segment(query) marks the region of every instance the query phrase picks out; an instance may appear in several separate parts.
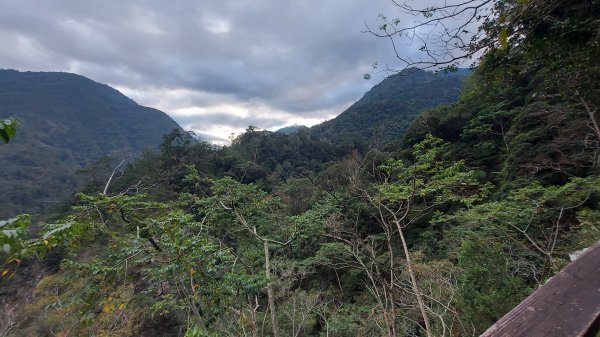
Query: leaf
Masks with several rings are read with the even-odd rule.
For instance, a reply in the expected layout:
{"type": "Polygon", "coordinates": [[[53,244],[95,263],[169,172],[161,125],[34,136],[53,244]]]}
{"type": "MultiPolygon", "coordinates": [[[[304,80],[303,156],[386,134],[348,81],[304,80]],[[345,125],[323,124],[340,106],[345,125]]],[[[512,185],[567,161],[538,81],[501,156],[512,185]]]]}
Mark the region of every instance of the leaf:
{"type": "Polygon", "coordinates": [[[56,234],[67,230],[73,226],[73,223],[65,223],[67,224],[62,224],[55,228],[45,233],[44,232],[43,239],[45,239],[45,240],[51,237],[56,234]]]}
{"type": "Polygon", "coordinates": [[[504,28],[499,32],[499,36],[498,38],[500,46],[500,49],[506,49],[508,45],[507,40],[508,32],[506,28],[504,28]]]}
{"type": "Polygon", "coordinates": [[[18,230],[12,229],[8,229],[10,230],[4,230],[0,231],[7,237],[10,238],[14,238],[18,237],[18,230]]]}
{"type": "Polygon", "coordinates": [[[4,143],[8,143],[10,139],[14,137],[16,135],[17,125],[18,124],[17,120],[10,118],[12,119],[5,119],[1,121],[0,122],[0,139],[1,137],[4,143]]]}

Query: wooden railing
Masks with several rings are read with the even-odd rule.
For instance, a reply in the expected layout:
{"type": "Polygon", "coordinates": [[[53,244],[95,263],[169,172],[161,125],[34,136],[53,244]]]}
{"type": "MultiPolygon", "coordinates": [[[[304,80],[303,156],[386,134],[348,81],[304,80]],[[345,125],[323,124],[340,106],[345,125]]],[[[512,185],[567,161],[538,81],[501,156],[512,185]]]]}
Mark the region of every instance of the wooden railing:
{"type": "Polygon", "coordinates": [[[481,337],[594,337],[599,336],[600,324],[600,240],[543,285],[487,330],[481,337]]]}

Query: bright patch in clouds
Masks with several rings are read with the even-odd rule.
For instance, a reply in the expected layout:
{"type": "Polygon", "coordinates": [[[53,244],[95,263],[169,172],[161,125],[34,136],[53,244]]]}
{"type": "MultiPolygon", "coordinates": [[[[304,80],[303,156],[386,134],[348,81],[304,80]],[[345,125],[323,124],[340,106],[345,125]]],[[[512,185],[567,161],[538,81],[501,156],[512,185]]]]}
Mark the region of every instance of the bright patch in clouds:
{"type": "Polygon", "coordinates": [[[213,141],[226,141],[233,134],[238,135],[244,132],[247,127],[251,125],[274,131],[285,126],[296,124],[300,125],[311,126],[335,116],[353,102],[345,102],[326,110],[320,110],[315,112],[316,117],[305,116],[296,114],[280,109],[275,109],[265,102],[247,101],[229,101],[221,95],[180,89],[169,90],[165,89],[151,88],[141,91],[134,90],[124,87],[117,87],[121,92],[135,100],[150,102],[152,107],[165,111],[169,111],[170,116],[180,124],[184,129],[196,132],[213,141]]]}
{"type": "Polygon", "coordinates": [[[218,34],[222,34],[227,33],[231,31],[231,24],[229,21],[215,17],[210,17],[210,16],[204,19],[204,27],[209,31],[218,34]]]}

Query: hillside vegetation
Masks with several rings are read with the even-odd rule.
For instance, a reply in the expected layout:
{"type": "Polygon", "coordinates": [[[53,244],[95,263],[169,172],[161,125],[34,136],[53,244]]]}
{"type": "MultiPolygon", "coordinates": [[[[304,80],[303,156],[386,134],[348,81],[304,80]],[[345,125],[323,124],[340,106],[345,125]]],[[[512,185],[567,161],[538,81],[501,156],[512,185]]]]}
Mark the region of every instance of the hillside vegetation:
{"type": "Polygon", "coordinates": [[[469,71],[462,69],[457,72],[446,74],[436,74],[414,68],[410,68],[400,73],[389,76],[366,93],[362,98],[336,117],[311,128],[311,132],[318,136],[340,141],[353,141],[379,145],[402,137],[405,131],[420,112],[425,109],[434,107],[444,103],[453,103],[458,99],[461,89],[463,76],[469,75],[469,71]]]}
{"type": "Polygon", "coordinates": [[[67,73],[21,72],[10,70],[0,70],[0,115],[17,118],[20,124],[18,135],[9,146],[0,146],[0,178],[7,193],[0,194],[0,218],[6,218],[23,212],[36,213],[46,212],[67,196],[71,195],[83,178],[76,171],[94,163],[103,156],[112,154],[120,160],[124,158],[131,159],[145,147],[155,148],[159,145],[164,134],[179,126],[163,112],[150,108],[140,106],[116,90],[81,76],[67,73]]]}
{"type": "Polygon", "coordinates": [[[95,335],[136,336],[477,336],[568,263],[569,254],[589,246],[600,239],[600,193],[598,107],[600,103],[600,6],[592,1],[498,0],[498,17],[483,28],[490,34],[500,34],[499,42],[491,45],[463,89],[458,102],[421,111],[403,137],[383,147],[351,148],[351,142],[334,143],[303,131],[287,135],[249,129],[228,147],[218,149],[177,130],[165,136],[159,152],[145,152],[136,163],[130,163],[104,193],[104,183],[88,185],[67,212],[27,240],[28,216],[20,216],[2,224],[12,235],[0,237],[6,260],[2,297],[27,289],[28,301],[20,297],[5,305],[4,321],[19,322],[10,327],[13,336],[95,335]]]}

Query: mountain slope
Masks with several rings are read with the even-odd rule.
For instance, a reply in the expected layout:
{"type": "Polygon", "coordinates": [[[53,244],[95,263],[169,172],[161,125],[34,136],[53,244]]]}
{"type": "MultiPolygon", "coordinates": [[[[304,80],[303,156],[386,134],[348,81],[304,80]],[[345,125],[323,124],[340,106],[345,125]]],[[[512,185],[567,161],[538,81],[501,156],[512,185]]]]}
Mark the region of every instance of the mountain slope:
{"type": "Polygon", "coordinates": [[[422,110],[433,107],[443,103],[450,103],[457,100],[460,92],[463,77],[469,73],[466,69],[447,75],[436,75],[422,70],[410,69],[400,74],[392,75],[375,86],[359,100],[337,117],[313,127],[312,132],[317,135],[330,138],[339,138],[361,136],[371,140],[382,140],[386,141],[399,138],[422,110]]]}
{"type": "Polygon", "coordinates": [[[286,135],[288,135],[296,133],[300,131],[304,131],[309,129],[309,128],[303,125],[299,125],[295,124],[293,125],[287,126],[279,129],[274,132],[280,133],[286,135]]]}
{"type": "Polygon", "coordinates": [[[16,137],[10,144],[0,147],[0,177],[5,191],[11,191],[0,195],[0,218],[5,218],[20,212],[41,212],[71,193],[78,181],[75,171],[92,163],[104,155],[113,154],[118,158],[130,157],[146,147],[155,147],[160,144],[163,134],[175,128],[180,128],[173,120],[161,111],[141,106],[109,86],[95,82],[82,76],[66,73],[36,72],[20,72],[12,70],[0,70],[0,117],[16,117],[21,123],[16,137]]]}

